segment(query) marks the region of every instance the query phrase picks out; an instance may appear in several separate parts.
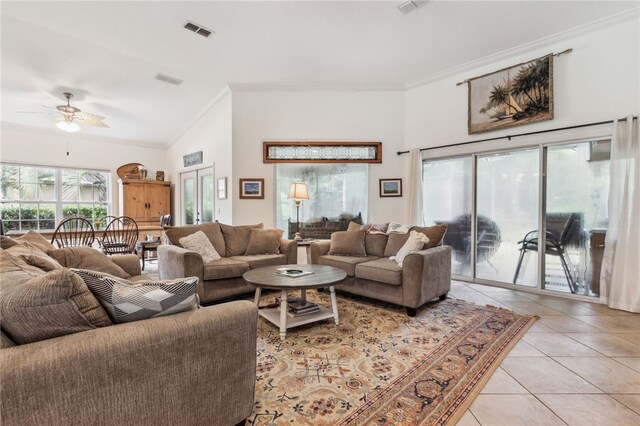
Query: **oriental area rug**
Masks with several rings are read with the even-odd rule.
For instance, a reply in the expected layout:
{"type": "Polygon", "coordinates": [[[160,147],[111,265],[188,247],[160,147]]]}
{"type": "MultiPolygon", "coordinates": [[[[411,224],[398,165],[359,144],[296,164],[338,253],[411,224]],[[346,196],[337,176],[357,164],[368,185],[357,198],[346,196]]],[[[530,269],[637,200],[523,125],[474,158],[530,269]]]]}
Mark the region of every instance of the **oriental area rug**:
{"type": "MultiPolygon", "coordinates": [[[[415,318],[408,317],[402,307],[353,296],[341,295],[338,300],[340,326],[329,319],[289,330],[286,340],[281,341],[277,327],[260,317],[258,324],[256,400],[254,410],[246,424],[255,426],[278,425],[436,425],[455,424],[511,348],[534,322],[535,318],[499,308],[482,306],[451,299],[422,307],[415,318]]],[[[307,291],[308,299],[325,306],[331,306],[328,294],[307,291]]],[[[276,295],[266,295],[261,298],[261,305],[273,302],[276,295]]]]}

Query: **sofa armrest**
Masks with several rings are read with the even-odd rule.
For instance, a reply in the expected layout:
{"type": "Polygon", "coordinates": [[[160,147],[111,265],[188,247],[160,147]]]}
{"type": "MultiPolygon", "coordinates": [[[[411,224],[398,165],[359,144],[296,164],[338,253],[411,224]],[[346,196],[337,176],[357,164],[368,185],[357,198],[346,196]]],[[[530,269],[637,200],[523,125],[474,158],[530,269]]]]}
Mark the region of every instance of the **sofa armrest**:
{"type": "Polygon", "coordinates": [[[309,246],[310,252],[311,264],[318,264],[319,260],[319,257],[325,255],[329,252],[331,240],[320,240],[311,242],[309,246]]]}
{"type": "Polygon", "coordinates": [[[287,259],[287,264],[297,264],[298,255],[297,250],[297,241],[288,239],[282,239],[280,246],[280,253],[285,254],[287,259]]]}
{"type": "Polygon", "coordinates": [[[410,254],[403,260],[402,278],[404,306],[415,308],[436,297],[443,296],[450,290],[451,282],[451,246],[439,246],[410,254]]]}
{"type": "Polygon", "coordinates": [[[0,358],[4,367],[0,372],[1,387],[1,424],[8,425],[64,424],[69,425],[98,424],[151,424],[158,425],[199,424],[205,421],[210,424],[236,424],[251,414],[254,402],[257,308],[249,301],[238,301],[168,316],[111,326],[0,350],[0,358]]]}
{"type": "Polygon", "coordinates": [[[108,257],[117,265],[130,275],[133,276],[138,276],[142,274],[140,260],[138,256],[134,254],[128,254],[124,255],[112,255],[108,257]]]}
{"type": "Polygon", "coordinates": [[[172,279],[190,277],[194,276],[199,278],[197,289],[198,294],[201,300],[204,300],[204,266],[202,257],[198,254],[178,246],[170,245],[162,245],[158,247],[158,262],[160,279],[172,279]]]}

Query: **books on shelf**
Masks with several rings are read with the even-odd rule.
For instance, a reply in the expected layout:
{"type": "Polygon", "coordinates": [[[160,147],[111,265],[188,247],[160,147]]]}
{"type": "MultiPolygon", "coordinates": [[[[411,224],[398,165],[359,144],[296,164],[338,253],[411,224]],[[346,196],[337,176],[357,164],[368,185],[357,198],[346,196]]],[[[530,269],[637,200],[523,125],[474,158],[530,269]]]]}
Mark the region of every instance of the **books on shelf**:
{"type": "Polygon", "coordinates": [[[275,274],[285,276],[292,277],[294,278],[308,275],[313,274],[313,271],[305,271],[297,269],[279,268],[275,273],[275,274]]]}
{"type": "MultiPolygon", "coordinates": [[[[299,297],[295,297],[289,296],[287,299],[287,309],[289,316],[298,316],[305,315],[321,311],[318,305],[305,299],[299,297]]],[[[275,301],[280,305],[280,299],[278,296],[275,301]]]]}

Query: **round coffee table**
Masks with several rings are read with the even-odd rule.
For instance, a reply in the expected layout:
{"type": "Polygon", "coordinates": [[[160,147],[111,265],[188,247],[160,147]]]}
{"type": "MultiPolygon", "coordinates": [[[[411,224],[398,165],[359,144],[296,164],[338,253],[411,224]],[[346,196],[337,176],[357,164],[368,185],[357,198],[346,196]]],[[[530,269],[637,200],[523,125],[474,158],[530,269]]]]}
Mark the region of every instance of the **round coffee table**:
{"type": "Polygon", "coordinates": [[[321,265],[279,265],[254,269],[243,274],[243,278],[248,282],[256,286],[255,302],[258,307],[262,288],[280,290],[280,308],[268,308],[260,309],[259,314],[270,322],[279,327],[281,340],[286,339],[287,329],[333,317],[335,324],[339,324],[339,319],[334,284],[341,282],[346,278],[346,273],[339,268],[321,265]],[[331,296],[332,310],[319,306],[319,311],[303,315],[293,316],[288,315],[288,304],[287,299],[289,291],[301,291],[301,300],[306,301],[306,290],[325,287],[329,286],[331,296]],[[278,270],[283,268],[303,271],[312,273],[308,275],[294,277],[277,274],[278,270]]]}

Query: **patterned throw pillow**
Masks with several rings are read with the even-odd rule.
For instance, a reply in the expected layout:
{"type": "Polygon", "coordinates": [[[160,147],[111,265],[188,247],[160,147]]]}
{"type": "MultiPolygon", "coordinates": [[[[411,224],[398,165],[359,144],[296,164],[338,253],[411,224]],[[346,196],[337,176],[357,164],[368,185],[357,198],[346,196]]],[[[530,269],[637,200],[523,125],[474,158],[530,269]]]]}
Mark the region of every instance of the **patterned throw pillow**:
{"type": "Polygon", "coordinates": [[[114,323],[123,323],[135,321],[183,312],[199,308],[199,300],[196,290],[198,282],[198,277],[183,278],[167,281],[137,281],[133,283],[127,280],[108,275],[86,270],[73,269],[73,271],[81,277],[106,311],[114,323]]]}
{"type": "Polygon", "coordinates": [[[423,245],[429,243],[429,238],[423,234],[415,231],[411,231],[408,239],[395,256],[391,256],[390,259],[396,261],[401,268],[405,257],[410,254],[422,250],[423,245]]]}
{"type": "Polygon", "coordinates": [[[390,222],[386,231],[387,234],[406,234],[410,232],[411,226],[395,222],[390,222]]]}
{"type": "Polygon", "coordinates": [[[203,231],[198,231],[193,234],[180,238],[179,241],[183,248],[198,253],[202,258],[204,263],[208,263],[217,260],[221,258],[220,254],[216,250],[209,239],[203,231]]]}
{"type": "Polygon", "coordinates": [[[366,233],[371,234],[386,234],[389,224],[385,223],[381,223],[383,224],[369,224],[363,225],[361,229],[365,230],[366,233]]]}

